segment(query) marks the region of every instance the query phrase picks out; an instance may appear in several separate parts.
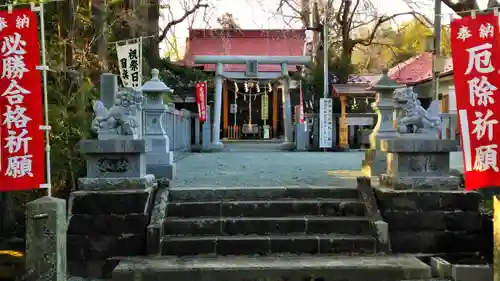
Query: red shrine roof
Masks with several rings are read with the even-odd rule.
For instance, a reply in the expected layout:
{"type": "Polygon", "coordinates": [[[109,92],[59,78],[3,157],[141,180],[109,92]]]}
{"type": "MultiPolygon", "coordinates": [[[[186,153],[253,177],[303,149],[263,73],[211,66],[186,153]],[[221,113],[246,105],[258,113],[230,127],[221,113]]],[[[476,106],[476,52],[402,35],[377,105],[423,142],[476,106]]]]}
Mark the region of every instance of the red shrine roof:
{"type": "MultiPolygon", "coordinates": [[[[432,52],[425,52],[398,64],[389,70],[388,74],[390,78],[396,81],[401,84],[417,84],[428,81],[432,78],[432,59],[433,57],[432,52]]],[[[451,74],[453,69],[452,61],[449,57],[445,62],[444,71],[441,75],[451,74]]]]}
{"type": "MultiPolygon", "coordinates": [[[[224,29],[191,29],[186,44],[186,48],[183,65],[193,67],[200,66],[205,71],[215,71],[215,64],[198,65],[194,64],[194,57],[199,55],[212,56],[303,56],[303,51],[305,34],[305,30],[294,30],[290,29],[280,30],[250,30],[238,29],[234,30],[224,29]]],[[[264,72],[277,72],[281,71],[280,65],[259,65],[259,71],[264,72]]],[[[245,71],[245,64],[228,64],[224,66],[224,71],[245,71]]],[[[289,71],[297,71],[295,65],[288,65],[289,71]]]]}

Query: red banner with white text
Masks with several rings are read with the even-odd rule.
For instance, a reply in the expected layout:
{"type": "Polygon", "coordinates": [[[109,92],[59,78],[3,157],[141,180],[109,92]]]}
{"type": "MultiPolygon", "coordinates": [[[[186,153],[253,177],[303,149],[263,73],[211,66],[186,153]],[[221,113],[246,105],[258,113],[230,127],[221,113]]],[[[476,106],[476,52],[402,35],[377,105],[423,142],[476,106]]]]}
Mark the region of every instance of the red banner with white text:
{"type": "Polygon", "coordinates": [[[16,9],[11,12],[5,11],[0,11],[0,57],[2,61],[0,67],[0,191],[35,189],[45,182],[44,133],[40,128],[43,123],[42,103],[43,97],[40,71],[36,69],[40,64],[40,55],[37,20],[37,15],[29,9],[16,9]]]}
{"type": "Polygon", "coordinates": [[[465,177],[465,185],[467,190],[475,190],[481,188],[500,186],[500,177],[498,163],[499,157],[498,153],[500,138],[500,99],[497,94],[500,86],[499,74],[500,68],[500,43],[498,18],[493,12],[489,14],[481,14],[474,17],[466,16],[460,19],[456,19],[451,22],[451,41],[455,88],[456,92],[456,100],[460,125],[465,177]]]}
{"type": "Polygon", "coordinates": [[[205,122],[206,120],[206,103],[207,83],[205,82],[198,82],[196,86],[196,100],[198,108],[198,117],[201,122],[205,122]]]}

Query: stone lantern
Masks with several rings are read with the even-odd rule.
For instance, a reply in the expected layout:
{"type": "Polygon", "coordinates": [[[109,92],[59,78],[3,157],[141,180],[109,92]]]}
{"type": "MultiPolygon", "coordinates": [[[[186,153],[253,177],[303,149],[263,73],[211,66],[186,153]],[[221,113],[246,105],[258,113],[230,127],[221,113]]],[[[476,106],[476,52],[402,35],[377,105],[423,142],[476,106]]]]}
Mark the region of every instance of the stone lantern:
{"type": "Polygon", "coordinates": [[[397,132],[393,122],[394,104],[392,96],[395,90],[404,86],[389,78],[387,70],[384,70],[382,75],[379,80],[370,86],[369,89],[376,92],[376,101],[371,105],[377,114],[377,123],[370,137],[371,148],[375,148],[378,146],[377,141],[379,139],[397,137],[397,132]]]}
{"type": "Polygon", "coordinates": [[[157,105],[164,106],[163,97],[164,93],[172,94],[174,91],[163,82],[159,78],[159,69],[153,69],[151,73],[152,79],[146,82],[142,87],[142,91],[146,96],[146,105],[157,105]]]}
{"type": "Polygon", "coordinates": [[[386,169],[386,160],[385,153],[380,151],[380,140],[385,139],[397,138],[397,131],[393,124],[393,113],[395,109],[393,100],[392,98],[394,90],[404,87],[404,86],[389,78],[387,70],[384,70],[380,79],[371,85],[368,89],[376,92],[376,101],[371,105],[377,115],[377,122],[370,136],[370,149],[366,151],[365,158],[362,165],[362,171],[367,176],[377,176],[381,173],[385,173],[386,169]]]}
{"type": "Polygon", "coordinates": [[[173,109],[164,104],[162,96],[166,93],[172,94],[174,91],[159,79],[159,73],[158,69],[152,69],[152,79],[146,82],[141,88],[143,93],[146,97],[146,101],[143,112],[143,126],[144,138],[147,144],[153,150],[146,154],[147,174],[154,174],[156,178],[167,178],[172,179],[175,174],[175,165],[173,161],[173,154],[170,150],[170,139],[166,132],[166,115],[173,109]]]}

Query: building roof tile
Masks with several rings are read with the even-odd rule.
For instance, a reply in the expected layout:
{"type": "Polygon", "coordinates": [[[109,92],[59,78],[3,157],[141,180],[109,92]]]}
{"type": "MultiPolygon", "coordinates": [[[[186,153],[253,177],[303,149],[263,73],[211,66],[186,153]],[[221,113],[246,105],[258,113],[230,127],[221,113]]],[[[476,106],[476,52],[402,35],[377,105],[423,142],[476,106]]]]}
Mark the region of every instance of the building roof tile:
{"type": "MultiPolygon", "coordinates": [[[[183,61],[184,65],[192,67],[197,66],[201,66],[204,71],[215,71],[215,64],[198,65],[194,64],[194,57],[202,55],[207,56],[303,56],[303,51],[305,34],[304,30],[242,30],[206,29],[190,29],[185,55],[183,61]]],[[[259,65],[259,71],[264,72],[280,72],[280,65],[259,65]]],[[[245,64],[228,64],[224,66],[224,71],[245,71],[245,64]]],[[[296,71],[295,65],[288,65],[289,71],[296,71]]]]}
{"type": "MultiPolygon", "coordinates": [[[[432,52],[425,52],[398,64],[390,69],[388,74],[390,78],[401,84],[416,84],[427,81],[432,78],[432,63],[433,57],[432,52]]],[[[447,74],[452,72],[453,67],[451,58],[448,58],[445,60],[444,71],[442,74],[447,74]]]]}

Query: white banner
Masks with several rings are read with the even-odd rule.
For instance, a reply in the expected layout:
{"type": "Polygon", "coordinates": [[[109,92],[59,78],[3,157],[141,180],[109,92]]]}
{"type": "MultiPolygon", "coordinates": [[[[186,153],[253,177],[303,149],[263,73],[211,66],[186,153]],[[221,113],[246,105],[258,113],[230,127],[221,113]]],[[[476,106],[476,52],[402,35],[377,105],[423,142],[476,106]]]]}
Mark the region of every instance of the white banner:
{"type": "Polygon", "coordinates": [[[333,118],[332,114],[333,108],[333,100],[330,98],[321,98],[320,101],[319,132],[319,144],[320,148],[331,148],[333,145],[333,118]]]}
{"type": "Polygon", "coordinates": [[[135,43],[131,43],[127,42],[123,45],[119,45],[119,43],[116,43],[116,47],[118,62],[119,66],[120,76],[122,83],[125,88],[136,88],[142,86],[142,40],[136,38],[135,43]]]}

